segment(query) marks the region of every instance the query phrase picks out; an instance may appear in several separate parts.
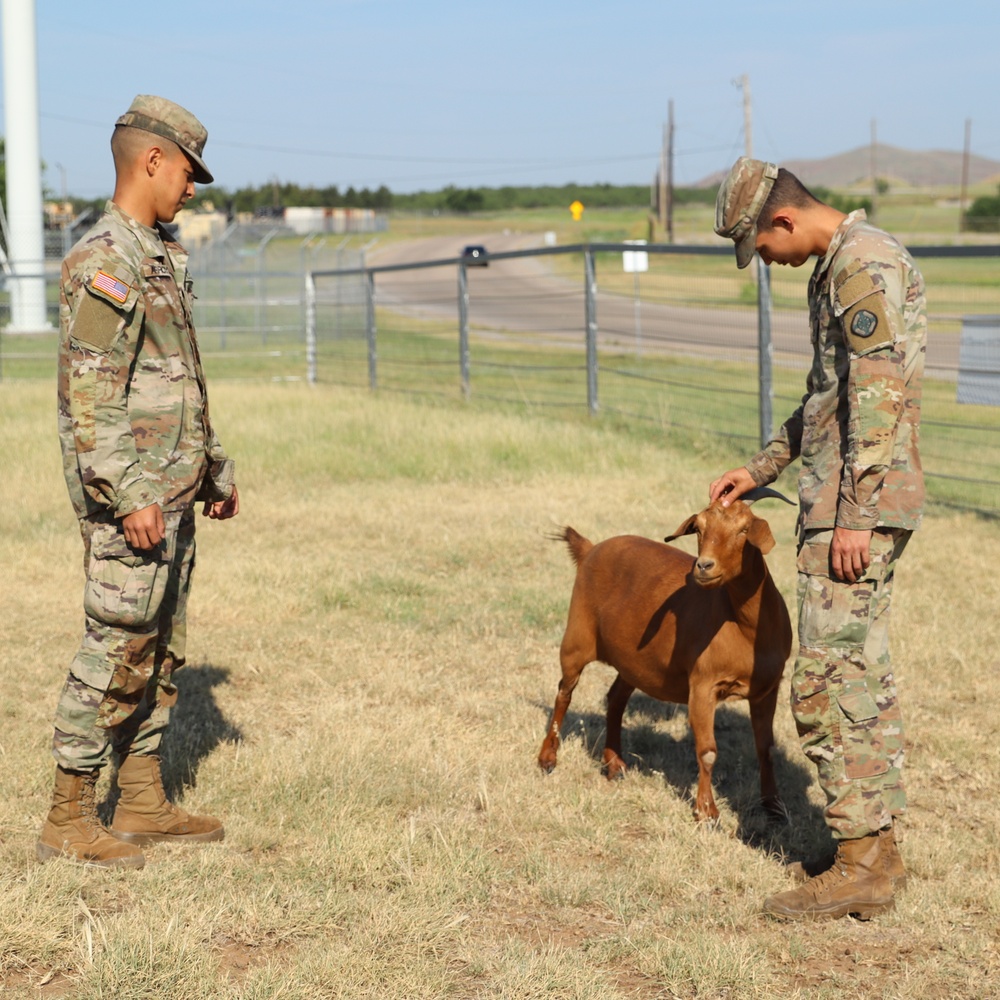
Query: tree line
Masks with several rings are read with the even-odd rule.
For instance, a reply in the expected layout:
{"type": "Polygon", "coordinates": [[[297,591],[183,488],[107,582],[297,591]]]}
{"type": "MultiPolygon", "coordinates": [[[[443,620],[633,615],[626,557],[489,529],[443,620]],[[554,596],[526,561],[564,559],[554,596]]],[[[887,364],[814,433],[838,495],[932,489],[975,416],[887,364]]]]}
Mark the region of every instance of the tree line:
{"type": "MultiPolygon", "coordinates": [[[[241,212],[261,216],[277,214],[286,207],[364,208],[379,211],[467,213],[547,208],[565,208],[576,199],[589,208],[642,208],[650,203],[650,188],[645,185],[580,184],[486,187],[462,187],[448,185],[438,190],[398,193],[383,185],[375,189],[348,187],[342,191],[337,185],[311,186],[274,181],[258,186],[248,186],[233,190],[219,185],[200,187],[188,206],[195,209],[210,206],[232,217],[241,212]]],[[[714,203],[715,189],[679,188],[674,191],[675,203],[714,203]]],[[[101,211],[107,198],[84,199],[69,197],[77,213],[87,208],[101,211]]]]}
{"type": "MultiPolygon", "coordinates": [[[[641,207],[649,203],[649,188],[643,185],[575,184],[532,186],[472,187],[466,188],[450,185],[438,190],[407,193],[392,192],[384,185],[375,190],[348,188],[342,192],[337,186],[313,187],[274,182],[266,185],[245,187],[231,192],[219,186],[204,187],[195,198],[195,205],[209,203],[230,214],[241,212],[267,214],[291,206],[340,208],[367,208],[379,211],[397,211],[465,213],[545,208],[564,208],[576,199],[593,208],[628,208],[641,207]]],[[[699,201],[710,204],[714,200],[715,191],[704,189],[680,189],[675,192],[676,202],[699,201]]]]}

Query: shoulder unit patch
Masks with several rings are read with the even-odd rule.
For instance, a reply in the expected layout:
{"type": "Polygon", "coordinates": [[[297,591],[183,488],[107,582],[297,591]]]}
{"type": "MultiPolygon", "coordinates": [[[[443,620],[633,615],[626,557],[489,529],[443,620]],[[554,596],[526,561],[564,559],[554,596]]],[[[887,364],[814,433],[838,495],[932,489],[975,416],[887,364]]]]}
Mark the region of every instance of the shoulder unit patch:
{"type": "Polygon", "coordinates": [[[851,322],[851,333],[860,338],[868,338],[874,333],[878,325],[878,318],[875,313],[867,309],[861,309],[855,313],[851,322]]]}
{"type": "Polygon", "coordinates": [[[887,311],[884,292],[878,291],[869,294],[851,306],[843,316],[843,327],[849,349],[856,355],[863,355],[890,345],[894,342],[894,334],[887,311]]]}

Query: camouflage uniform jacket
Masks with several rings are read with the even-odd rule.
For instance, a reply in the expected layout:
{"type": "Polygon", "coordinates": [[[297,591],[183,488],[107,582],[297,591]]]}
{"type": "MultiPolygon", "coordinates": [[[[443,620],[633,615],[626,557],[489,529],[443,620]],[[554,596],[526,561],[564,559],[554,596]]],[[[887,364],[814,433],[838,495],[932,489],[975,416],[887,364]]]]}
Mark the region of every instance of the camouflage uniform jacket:
{"type": "Polygon", "coordinates": [[[848,214],[836,231],[825,255],[817,262],[809,286],[810,323],[814,357],[802,403],[771,440],[746,466],[758,486],[771,482],[800,454],[803,462],[799,482],[801,530],[841,527],[860,530],[881,527],[915,529],[920,523],[924,494],[923,476],[918,450],[921,386],[926,348],[927,321],[923,279],[907,251],[893,238],[868,223],[863,210],[848,214]]]}
{"type": "Polygon", "coordinates": [[[197,500],[222,500],[232,493],[233,469],[210,425],[204,379],[192,318],[192,293],[185,250],[162,229],[143,226],[109,201],[102,217],[66,256],[62,267],[58,399],[58,419],[65,477],[77,517],[110,510],[118,518],[158,502],[164,511],[182,510],[197,500]]]}

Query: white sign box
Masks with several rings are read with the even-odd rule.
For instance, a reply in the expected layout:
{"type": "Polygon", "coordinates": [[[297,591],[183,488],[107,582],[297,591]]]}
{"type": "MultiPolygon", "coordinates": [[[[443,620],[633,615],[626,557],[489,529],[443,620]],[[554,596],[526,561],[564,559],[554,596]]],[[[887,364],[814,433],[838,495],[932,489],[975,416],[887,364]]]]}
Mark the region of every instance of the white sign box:
{"type": "MultiPolygon", "coordinates": [[[[648,253],[642,250],[628,251],[623,251],[623,268],[625,273],[638,273],[648,271],[648,253]]],[[[646,240],[630,240],[624,242],[630,245],[645,246],[646,240]]]]}

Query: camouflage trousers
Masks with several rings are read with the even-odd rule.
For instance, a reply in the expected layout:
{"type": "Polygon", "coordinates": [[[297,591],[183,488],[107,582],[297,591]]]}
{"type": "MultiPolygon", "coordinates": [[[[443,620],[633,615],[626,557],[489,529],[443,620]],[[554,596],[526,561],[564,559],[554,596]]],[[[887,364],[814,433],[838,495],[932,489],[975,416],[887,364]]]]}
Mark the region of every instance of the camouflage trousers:
{"type": "Polygon", "coordinates": [[[799,649],[791,682],[791,704],[802,748],[818,770],[819,781],[827,800],[824,817],[836,838],[849,839],[865,836],[886,827],[905,810],[903,725],[889,653],[888,633],[895,566],[911,536],[909,530],[885,529],[873,532],[870,549],[871,564],[863,579],[853,584],[833,578],[830,559],[833,530],[807,531],[800,542],[798,560],[799,649]]]}
{"type": "Polygon", "coordinates": [[[172,674],[184,664],[187,601],[195,553],[195,525],[193,508],[182,512],[164,512],[165,538],[158,548],[149,552],[134,551],[126,544],[120,520],[102,513],[79,521],[84,544],[85,590],[84,594],[85,634],[68,674],[56,711],[53,754],[60,767],[84,771],[107,764],[112,752],[156,753],[177,696],[172,674]]]}

